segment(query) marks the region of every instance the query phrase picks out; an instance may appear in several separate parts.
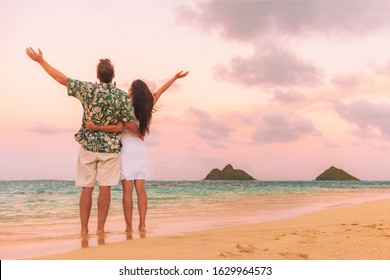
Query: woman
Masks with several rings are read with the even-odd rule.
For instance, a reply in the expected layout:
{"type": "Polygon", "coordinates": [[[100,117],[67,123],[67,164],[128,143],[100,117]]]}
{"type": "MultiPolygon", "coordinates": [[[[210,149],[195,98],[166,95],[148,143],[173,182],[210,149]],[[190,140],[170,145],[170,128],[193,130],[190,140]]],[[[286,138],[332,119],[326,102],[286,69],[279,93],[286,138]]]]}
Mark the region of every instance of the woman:
{"type": "Polygon", "coordinates": [[[135,122],[138,128],[138,135],[125,128],[123,122],[119,122],[115,125],[98,126],[89,121],[85,122],[88,130],[97,130],[107,132],[119,132],[123,131],[122,139],[121,160],[121,179],[123,191],[123,206],[127,232],[133,231],[132,224],[133,201],[132,197],[133,185],[134,183],[137,195],[139,216],[140,218],[139,227],[139,231],[146,231],[146,217],[148,200],[145,185],[145,181],[148,171],[148,164],[145,146],[143,139],[148,134],[154,105],[160,97],[162,93],[166,91],[177,79],[185,77],[189,72],[180,71],[159,89],[154,95],[142,80],[134,80],[128,92],[134,108],[135,118],[135,122]]]}

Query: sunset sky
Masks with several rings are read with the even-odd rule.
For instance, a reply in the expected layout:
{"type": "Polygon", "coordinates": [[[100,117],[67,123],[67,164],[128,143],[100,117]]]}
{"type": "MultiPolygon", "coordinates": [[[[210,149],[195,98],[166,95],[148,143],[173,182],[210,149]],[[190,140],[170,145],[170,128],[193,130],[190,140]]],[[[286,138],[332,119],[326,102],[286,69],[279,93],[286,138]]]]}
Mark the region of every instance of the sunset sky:
{"type": "Polygon", "coordinates": [[[117,86],[126,91],[133,79],[142,78],[155,90],[181,69],[191,71],[186,78],[179,81],[159,99],[158,110],[154,115],[150,134],[146,139],[151,171],[150,180],[202,180],[213,167],[221,169],[228,163],[260,180],[312,180],[326,169],[333,165],[362,180],[390,180],[390,1],[359,1],[348,0],[294,1],[192,1],[170,0],[140,1],[114,0],[110,1],[2,0],[0,4],[1,65],[0,70],[0,127],[1,131],[0,162],[0,180],[61,179],[71,180],[75,179],[76,161],[79,147],[72,137],[81,124],[82,109],[78,100],[67,96],[66,88],[52,80],[37,64],[29,59],[25,53],[27,47],[40,48],[46,60],[69,77],[87,81],[96,81],[96,66],[100,58],[110,58],[115,65],[117,86]]]}

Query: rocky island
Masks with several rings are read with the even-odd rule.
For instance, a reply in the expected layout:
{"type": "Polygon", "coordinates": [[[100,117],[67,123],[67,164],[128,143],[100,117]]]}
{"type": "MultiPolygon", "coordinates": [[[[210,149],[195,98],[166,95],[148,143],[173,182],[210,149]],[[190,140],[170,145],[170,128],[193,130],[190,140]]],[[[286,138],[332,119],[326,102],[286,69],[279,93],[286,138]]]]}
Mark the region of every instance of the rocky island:
{"type": "Polygon", "coordinates": [[[343,170],[341,169],[339,169],[333,166],[330,167],[330,168],[325,171],[315,179],[318,180],[330,180],[347,181],[351,181],[355,180],[356,181],[360,181],[357,178],[349,174],[343,170]]]}
{"type": "Polygon", "coordinates": [[[229,164],[224,167],[222,171],[218,169],[214,169],[208,174],[204,180],[257,180],[251,176],[244,171],[239,169],[234,169],[232,165],[229,164]]]}

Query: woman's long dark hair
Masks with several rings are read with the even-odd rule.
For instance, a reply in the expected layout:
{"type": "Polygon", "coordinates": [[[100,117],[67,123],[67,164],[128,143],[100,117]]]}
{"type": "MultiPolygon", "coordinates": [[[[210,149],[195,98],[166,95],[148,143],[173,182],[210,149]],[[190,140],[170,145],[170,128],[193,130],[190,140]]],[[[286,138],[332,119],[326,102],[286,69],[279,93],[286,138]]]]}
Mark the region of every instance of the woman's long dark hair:
{"type": "Polygon", "coordinates": [[[146,83],[141,80],[134,80],[131,86],[132,96],[132,101],[136,117],[139,122],[139,130],[141,135],[145,136],[149,131],[149,126],[151,121],[153,108],[154,104],[153,94],[152,93],[146,84],[146,83]]]}

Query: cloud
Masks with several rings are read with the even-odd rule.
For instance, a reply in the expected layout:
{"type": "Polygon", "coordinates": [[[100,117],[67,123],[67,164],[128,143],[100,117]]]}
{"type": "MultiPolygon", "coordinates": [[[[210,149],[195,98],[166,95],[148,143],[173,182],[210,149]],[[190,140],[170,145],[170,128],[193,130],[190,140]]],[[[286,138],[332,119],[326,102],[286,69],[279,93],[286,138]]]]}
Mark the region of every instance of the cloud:
{"type": "Polygon", "coordinates": [[[390,60],[387,60],[386,62],[380,65],[371,65],[372,69],[376,74],[383,75],[387,76],[390,75],[390,60]]]}
{"type": "Polygon", "coordinates": [[[290,142],[305,137],[309,135],[319,136],[321,135],[314,127],[310,120],[300,117],[296,115],[288,115],[283,113],[275,112],[271,112],[263,114],[261,121],[257,127],[254,131],[252,135],[252,139],[256,142],[264,143],[283,142],[290,142]]]}
{"type": "Polygon", "coordinates": [[[358,130],[354,131],[354,134],[362,138],[368,138],[373,136],[376,132],[390,138],[390,127],[389,123],[390,115],[390,104],[382,103],[375,104],[365,100],[358,100],[347,104],[340,101],[336,101],[332,101],[334,110],[338,113],[340,117],[357,126],[358,130]]]}
{"type": "Polygon", "coordinates": [[[197,135],[201,138],[208,141],[211,146],[219,148],[225,148],[221,143],[226,141],[234,130],[233,128],[232,128],[224,122],[217,119],[210,114],[206,111],[195,108],[190,108],[188,111],[194,116],[196,117],[197,126],[196,131],[197,135]]]}
{"type": "MultiPolygon", "coordinates": [[[[373,35],[377,32],[390,30],[390,1],[346,0],[324,0],[244,1],[211,1],[198,1],[182,3],[177,10],[177,20],[182,24],[208,32],[215,32],[225,39],[232,39],[247,43],[253,46],[254,50],[253,54],[248,56],[236,56],[227,63],[219,65],[214,69],[216,77],[247,86],[318,86],[323,82],[324,70],[312,62],[302,59],[305,53],[298,55],[300,43],[323,36],[347,40],[351,38],[361,40],[363,36],[373,35]],[[274,42],[279,42],[276,46],[274,42]]],[[[359,79],[352,76],[334,77],[333,84],[339,87],[353,87],[358,85],[359,79]]]]}
{"type": "Polygon", "coordinates": [[[276,90],[275,90],[273,94],[273,101],[275,101],[281,104],[287,104],[299,102],[304,101],[306,98],[306,96],[298,92],[289,90],[290,91],[276,90]]]}
{"type": "Polygon", "coordinates": [[[70,128],[58,127],[41,123],[36,123],[31,129],[33,132],[46,135],[53,135],[65,132],[73,132],[76,130],[72,128],[70,128]]]}
{"type": "Polygon", "coordinates": [[[348,74],[350,75],[335,75],[337,76],[333,77],[332,82],[335,86],[342,88],[350,88],[359,86],[360,82],[361,82],[358,76],[357,76],[353,74],[348,74]]]}
{"type": "Polygon", "coordinates": [[[287,86],[297,85],[298,86],[316,86],[320,84],[323,74],[322,70],[310,63],[305,61],[292,52],[283,48],[274,47],[267,50],[256,49],[255,53],[250,57],[245,58],[241,57],[233,58],[230,62],[229,66],[225,66],[221,65],[215,68],[215,73],[216,77],[248,86],[262,86],[266,85],[287,86]]]}
{"type": "Polygon", "coordinates": [[[182,5],[178,10],[178,20],[193,26],[198,26],[205,30],[216,30],[224,37],[247,41],[256,40],[259,36],[279,34],[294,36],[305,35],[309,33],[329,35],[338,34],[360,35],[385,28],[390,27],[390,3],[386,1],[335,1],[331,0],[325,1],[310,0],[306,1],[207,1],[197,2],[193,5],[182,5]]]}

